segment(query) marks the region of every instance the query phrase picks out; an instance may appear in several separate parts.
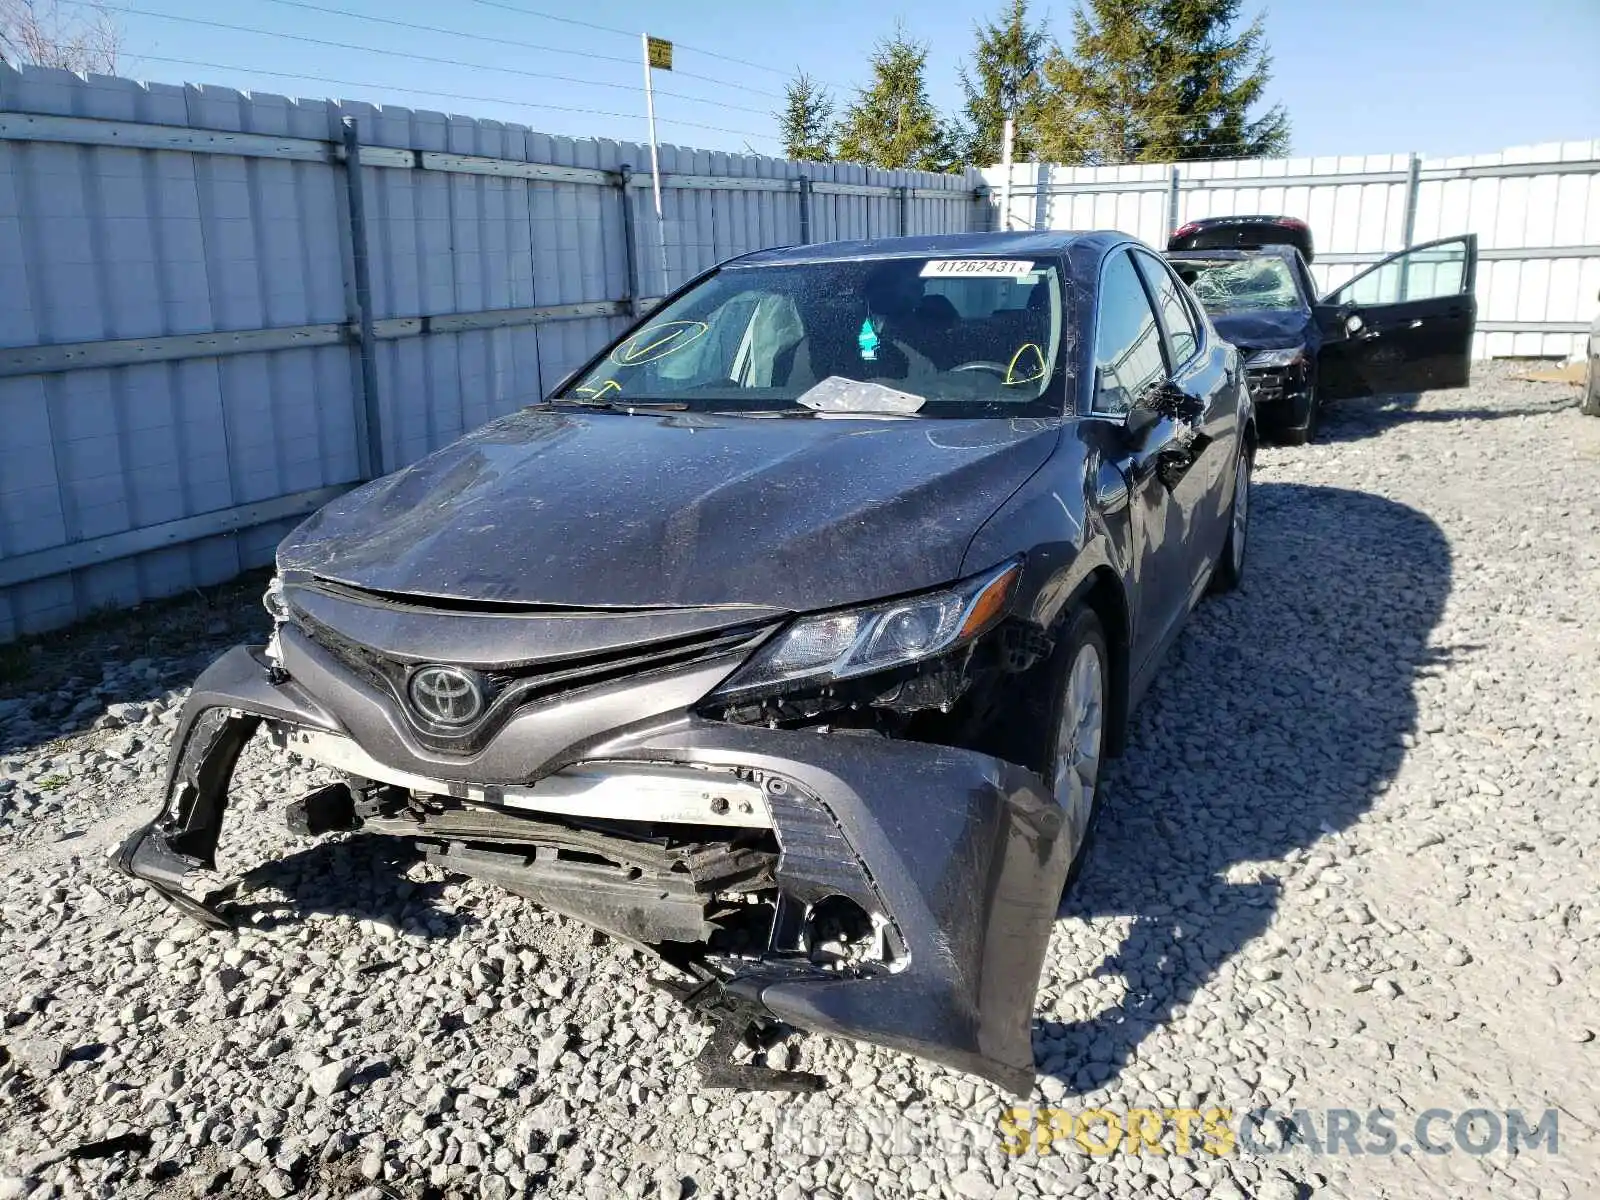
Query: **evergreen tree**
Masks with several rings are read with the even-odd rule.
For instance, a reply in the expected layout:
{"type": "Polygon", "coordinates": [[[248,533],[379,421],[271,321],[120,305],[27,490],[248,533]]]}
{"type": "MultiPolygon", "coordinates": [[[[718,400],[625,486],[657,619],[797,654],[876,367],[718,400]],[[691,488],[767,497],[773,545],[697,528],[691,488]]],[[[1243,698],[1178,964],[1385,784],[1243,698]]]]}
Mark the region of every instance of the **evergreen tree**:
{"type": "Polygon", "coordinates": [[[1049,42],[1044,27],[1028,21],[1028,0],[1011,0],[1010,7],[997,21],[974,25],[975,43],[970,71],[963,67],[959,79],[965,94],[963,144],[966,163],[981,167],[999,163],[1003,156],[1003,127],[1008,116],[1014,120],[1013,158],[1018,161],[1030,160],[1038,150],[1037,124],[1040,114],[1042,69],[1049,42]]]}
{"type": "Polygon", "coordinates": [[[1241,0],[1089,0],[1075,16],[1072,54],[1054,48],[1043,66],[1047,94],[1038,126],[1043,157],[1056,161],[1095,163],[1268,156],[1287,152],[1290,122],[1280,105],[1252,118],[1270,77],[1270,61],[1260,17],[1236,34],[1241,0]]]}
{"type": "Polygon", "coordinates": [[[825,162],[833,159],[834,119],[834,102],[822,84],[801,70],[786,87],[784,111],[778,116],[786,156],[791,160],[825,162]]]}
{"type": "Polygon", "coordinates": [[[838,158],[889,169],[951,170],[958,155],[927,94],[925,71],[928,51],[925,44],[912,41],[903,29],[898,29],[893,37],[879,42],[871,58],[872,81],[860,91],[847,110],[839,132],[838,158]]]}

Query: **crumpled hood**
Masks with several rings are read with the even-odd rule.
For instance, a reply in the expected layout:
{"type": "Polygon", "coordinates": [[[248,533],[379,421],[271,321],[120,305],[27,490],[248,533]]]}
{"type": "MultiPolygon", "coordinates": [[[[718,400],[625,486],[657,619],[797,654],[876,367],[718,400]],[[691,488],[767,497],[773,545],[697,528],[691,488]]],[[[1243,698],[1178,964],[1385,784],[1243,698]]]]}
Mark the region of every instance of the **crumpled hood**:
{"type": "Polygon", "coordinates": [[[1211,321],[1219,336],[1244,351],[1285,348],[1307,344],[1314,350],[1317,338],[1317,328],[1310,312],[1297,309],[1211,313],[1211,321]]]}
{"type": "Polygon", "coordinates": [[[1047,459],[1057,442],[1060,422],[1037,420],[758,419],[686,414],[637,415],[528,410],[496,421],[403,470],[362,487],[325,506],[286,538],[277,553],[280,571],[306,571],[363,588],[446,598],[604,608],[744,604],[803,610],[847,604],[938,585],[958,577],[966,548],[977,529],[1047,459]]]}

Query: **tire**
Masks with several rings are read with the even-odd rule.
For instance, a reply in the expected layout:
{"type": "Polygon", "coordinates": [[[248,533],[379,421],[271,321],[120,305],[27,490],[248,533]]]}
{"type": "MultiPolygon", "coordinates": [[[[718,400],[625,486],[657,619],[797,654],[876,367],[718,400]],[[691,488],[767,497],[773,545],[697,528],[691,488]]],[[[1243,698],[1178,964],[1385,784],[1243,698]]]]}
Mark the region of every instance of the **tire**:
{"type": "Polygon", "coordinates": [[[1580,403],[1580,412],[1585,415],[1600,416],[1600,358],[1590,357],[1584,396],[1580,403]]]}
{"type": "Polygon", "coordinates": [[[1248,544],[1249,490],[1253,470],[1254,448],[1245,441],[1236,467],[1233,498],[1229,508],[1227,535],[1211,580],[1210,589],[1213,593],[1225,593],[1237,589],[1242,581],[1248,544]]]}
{"type": "Polygon", "coordinates": [[[1077,842],[1066,879],[1066,888],[1074,884],[1086,859],[1099,809],[1100,780],[1104,762],[1111,687],[1111,659],[1100,619],[1090,607],[1080,606],[1072,613],[1051,657],[1054,683],[1047,734],[1050,748],[1045,777],[1065,815],[1064,827],[1077,842]]]}
{"type": "Polygon", "coordinates": [[[1312,378],[1308,383],[1305,393],[1301,396],[1278,434],[1277,439],[1282,445],[1295,446],[1308,444],[1315,439],[1320,421],[1320,397],[1316,379],[1312,378]]]}

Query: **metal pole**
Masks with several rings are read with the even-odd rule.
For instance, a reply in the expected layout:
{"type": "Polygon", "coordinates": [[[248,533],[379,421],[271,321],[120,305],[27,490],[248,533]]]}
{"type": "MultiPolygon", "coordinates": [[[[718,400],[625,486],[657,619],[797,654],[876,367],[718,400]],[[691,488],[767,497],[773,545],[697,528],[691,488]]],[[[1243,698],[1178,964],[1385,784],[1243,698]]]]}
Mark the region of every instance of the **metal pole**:
{"type": "Polygon", "coordinates": [[[357,120],[347,117],[342,120],[343,145],[352,248],[354,291],[362,396],[355,413],[359,470],[363,479],[373,479],[385,473],[376,359],[368,243],[357,120]]]}
{"type": "Polygon", "coordinates": [[[1034,230],[1046,230],[1050,228],[1051,187],[1051,167],[1049,163],[1035,161],[1033,182],[1035,191],[1034,217],[1033,226],[1034,230]]]}
{"type": "Polygon", "coordinates": [[[1181,174],[1180,167],[1175,164],[1171,169],[1168,202],[1168,236],[1174,233],[1179,225],[1181,174]]]}
{"type": "MultiPolygon", "coordinates": [[[[1407,177],[1402,235],[1404,248],[1410,248],[1414,243],[1415,226],[1419,196],[1421,160],[1414,152],[1410,157],[1407,177]]],[[[1402,266],[1398,283],[1397,301],[1405,301],[1408,297],[1408,266],[1402,266]]]]}
{"type": "Polygon", "coordinates": [[[1410,157],[1406,190],[1403,226],[1403,248],[1409,248],[1414,242],[1414,237],[1419,195],[1421,162],[1420,156],[1414,153],[1410,157]]]}
{"type": "Polygon", "coordinates": [[[1011,227],[1012,177],[1013,149],[1015,128],[1013,119],[1007,116],[1003,128],[1002,151],[1003,180],[1002,189],[1000,230],[1009,231],[1011,227]]]}
{"type": "Polygon", "coordinates": [[[910,186],[901,186],[896,189],[898,194],[899,208],[899,235],[903,237],[909,235],[909,216],[910,186]]]}
{"type": "Polygon", "coordinates": [[[651,157],[654,202],[660,246],[660,262],[662,273],[662,295],[668,294],[672,290],[669,276],[668,259],[662,202],[661,181],[653,93],[652,70],[650,64],[648,34],[641,33],[645,92],[651,157]]]}
{"type": "Polygon", "coordinates": [[[802,175],[799,181],[799,212],[800,234],[799,240],[801,244],[811,244],[811,181],[808,176],[802,175]]]}
{"type": "Polygon", "coordinates": [[[636,220],[633,202],[631,182],[634,174],[631,164],[621,164],[620,169],[620,182],[626,271],[628,294],[625,298],[631,315],[639,316],[641,294],[637,248],[636,220]]]}

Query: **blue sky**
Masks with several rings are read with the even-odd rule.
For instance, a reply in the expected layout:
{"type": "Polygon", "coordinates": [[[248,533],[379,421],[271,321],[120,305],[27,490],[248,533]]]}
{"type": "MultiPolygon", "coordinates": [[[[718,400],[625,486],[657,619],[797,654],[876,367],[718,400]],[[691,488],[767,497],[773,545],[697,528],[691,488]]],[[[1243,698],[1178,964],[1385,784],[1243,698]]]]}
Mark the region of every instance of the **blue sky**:
{"type": "MultiPolygon", "coordinates": [[[[929,82],[935,102],[950,109],[960,101],[956,71],[971,48],[973,19],[999,7],[939,0],[871,5],[857,0],[685,0],[669,5],[638,0],[512,0],[326,0],[107,0],[120,14],[127,34],[126,74],[151,80],[212,83],[303,96],[336,96],[517,121],[553,133],[643,139],[639,29],[677,42],[677,72],[657,75],[661,141],[714,149],[777,152],[774,117],[785,78],[798,66],[834,85],[841,102],[863,78],[870,46],[900,22],[931,47],[929,82]],[[295,35],[302,40],[240,32],[220,24],[295,35]],[[378,18],[453,31],[448,33],[383,24],[378,18]]],[[[1600,137],[1600,1],[1574,0],[1280,0],[1267,8],[1267,31],[1275,61],[1269,97],[1286,105],[1293,121],[1293,152],[1313,155],[1418,151],[1433,155],[1487,152],[1525,143],[1600,137]]],[[[1071,0],[1040,7],[1063,42],[1070,37],[1071,0]]]]}

